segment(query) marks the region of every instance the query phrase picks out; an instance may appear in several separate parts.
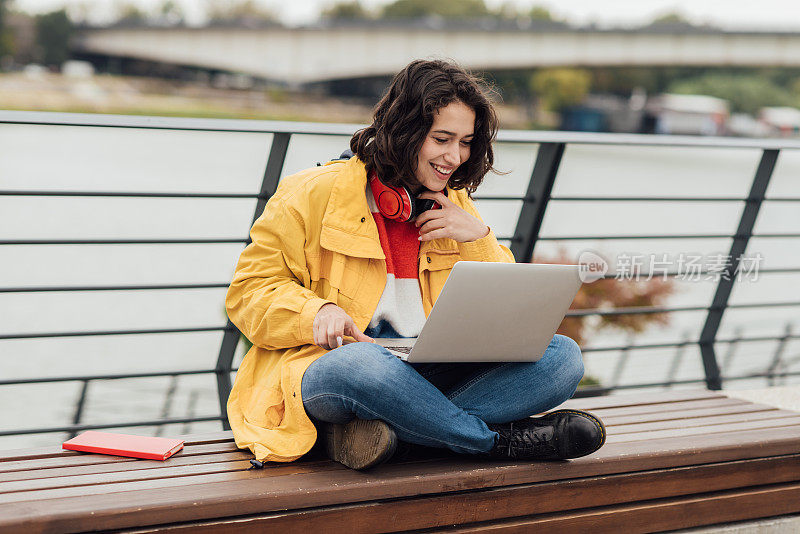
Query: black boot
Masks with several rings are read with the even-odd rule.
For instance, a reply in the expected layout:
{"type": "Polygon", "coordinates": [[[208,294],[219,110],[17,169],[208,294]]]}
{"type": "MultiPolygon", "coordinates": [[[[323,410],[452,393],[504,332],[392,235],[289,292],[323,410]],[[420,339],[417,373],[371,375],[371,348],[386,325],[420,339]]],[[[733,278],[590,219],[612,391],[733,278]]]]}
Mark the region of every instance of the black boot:
{"type": "Polygon", "coordinates": [[[499,434],[499,438],[492,450],[486,455],[491,458],[538,460],[551,460],[576,458],[593,453],[604,444],[606,435],[605,427],[597,417],[589,413],[575,410],[558,410],[536,418],[528,418],[504,424],[489,424],[488,427],[499,434]]]}
{"type": "Polygon", "coordinates": [[[375,466],[391,458],[395,451],[398,441],[392,428],[380,420],[364,420],[356,418],[345,424],[325,424],[320,434],[329,458],[350,468],[360,470],[375,466]]]}

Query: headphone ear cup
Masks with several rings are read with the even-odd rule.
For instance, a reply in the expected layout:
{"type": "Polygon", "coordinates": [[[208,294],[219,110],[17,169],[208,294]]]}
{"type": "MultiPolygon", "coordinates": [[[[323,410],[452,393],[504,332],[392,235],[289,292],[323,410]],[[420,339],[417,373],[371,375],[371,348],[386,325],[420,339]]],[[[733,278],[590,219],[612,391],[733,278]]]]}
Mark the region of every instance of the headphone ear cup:
{"type": "Polygon", "coordinates": [[[414,203],[415,207],[414,212],[414,217],[415,217],[428,210],[432,209],[436,203],[433,199],[423,199],[414,197],[414,203]]]}

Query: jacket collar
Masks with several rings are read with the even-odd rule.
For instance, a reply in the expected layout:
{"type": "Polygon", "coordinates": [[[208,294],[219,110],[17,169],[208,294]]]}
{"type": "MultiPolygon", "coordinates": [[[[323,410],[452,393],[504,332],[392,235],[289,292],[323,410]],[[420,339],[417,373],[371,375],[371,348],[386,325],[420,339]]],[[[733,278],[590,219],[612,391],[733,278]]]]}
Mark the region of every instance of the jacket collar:
{"type": "Polygon", "coordinates": [[[322,221],[320,243],[323,248],[346,255],[365,258],[385,259],[379,238],[378,229],[370,212],[366,197],[366,183],[367,179],[365,165],[357,157],[352,157],[344,163],[343,169],[337,174],[322,221]]]}
{"type": "MultiPolygon", "coordinates": [[[[352,157],[344,163],[343,169],[336,177],[322,221],[320,244],[323,248],[349,256],[379,259],[386,259],[381,246],[377,226],[370,211],[366,198],[367,176],[365,166],[357,157],[352,157]]],[[[437,239],[432,241],[423,242],[420,247],[420,254],[424,254],[433,249],[442,251],[448,249],[457,249],[457,243],[451,239],[437,239]]],[[[456,196],[453,191],[449,191],[449,197],[455,200],[456,196]]]]}

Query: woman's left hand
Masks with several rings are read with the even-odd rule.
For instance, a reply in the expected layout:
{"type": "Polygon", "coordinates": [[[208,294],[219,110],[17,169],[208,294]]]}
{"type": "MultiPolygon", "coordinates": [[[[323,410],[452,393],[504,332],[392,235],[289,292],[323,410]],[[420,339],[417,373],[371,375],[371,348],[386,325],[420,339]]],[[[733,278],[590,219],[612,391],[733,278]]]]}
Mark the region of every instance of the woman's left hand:
{"type": "Polygon", "coordinates": [[[419,215],[414,222],[419,229],[420,234],[419,241],[428,241],[440,238],[450,238],[460,242],[474,241],[484,237],[489,234],[489,228],[481,221],[453,203],[447,196],[440,192],[426,191],[418,195],[418,198],[431,199],[437,202],[442,208],[428,210],[419,215]]]}

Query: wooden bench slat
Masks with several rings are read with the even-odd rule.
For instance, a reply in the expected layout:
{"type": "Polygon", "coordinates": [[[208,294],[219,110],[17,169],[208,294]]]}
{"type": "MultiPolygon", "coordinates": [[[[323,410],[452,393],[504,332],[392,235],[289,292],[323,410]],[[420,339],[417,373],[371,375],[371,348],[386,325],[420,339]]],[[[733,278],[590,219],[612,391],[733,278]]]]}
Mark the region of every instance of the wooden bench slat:
{"type": "Polygon", "coordinates": [[[695,494],[761,484],[765,481],[775,483],[800,480],[800,455],[785,457],[742,461],[696,467],[660,470],[511,487],[417,498],[274,513],[224,520],[207,521],[189,525],[164,526],[136,529],[137,533],[153,532],[174,533],[182,532],[205,533],[224,531],[231,534],[249,534],[255,531],[265,531],[285,533],[327,531],[335,524],[337,530],[351,534],[364,534],[375,532],[375,525],[380,525],[380,530],[388,532],[443,527],[458,524],[490,521],[534,513],[538,515],[569,510],[695,494]]]}
{"type": "Polygon", "coordinates": [[[778,410],[775,407],[763,405],[746,403],[746,404],[688,410],[668,411],[653,413],[611,416],[602,418],[603,422],[607,425],[629,424],[633,423],[663,421],[677,419],[687,419],[714,416],[725,414],[742,414],[753,413],[778,410]]]}
{"type": "MultiPolygon", "coordinates": [[[[163,469],[168,469],[172,467],[190,465],[201,465],[220,462],[248,460],[253,456],[248,452],[241,451],[229,453],[218,453],[207,455],[189,456],[185,457],[177,456],[171,458],[165,462],[150,460],[144,460],[132,462],[117,462],[102,464],[95,464],[39,470],[22,470],[0,473],[0,482],[54,478],[69,476],[102,473],[117,473],[140,470],[163,469]]],[[[4,490],[4,486],[0,486],[0,492],[4,490]]]]}
{"type": "MultiPolygon", "coordinates": [[[[53,445],[45,447],[4,450],[0,450],[0,471],[3,467],[1,462],[54,457],[72,456],[82,454],[78,452],[62,449],[60,445],[53,445]]],[[[233,437],[231,431],[221,431],[210,433],[171,436],[185,441],[185,448],[197,445],[220,443],[226,443],[232,441],[233,437]]]]}
{"type": "Polygon", "coordinates": [[[776,409],[742,414],[718,415],[705,417],[665,420],[640,423],[632,423],[621,425],[610,425],[606,424],[609,434],[617,435],[633,433],[647,433],[657,430],[664,430],[674,428],[709,427],[713,428],[718,425],[732,423],[744,423],[752,421],[775,420],[790,418],[797,418],[800,414],[776,409]]]}
{"type": "Polygon", "coordinates": [[[770,420],[750,421],[738,423],[719,424],[715,426],[680,428],[673,428],[642,433],[630,433],[618,435],[610,433],[607,439],[607,443],[617,443],[637,441],[645,442],[662,438],[673,438],[693,436],[701,436],[718,433],[727,433],[741,431],[751,431],[758,429],[763,430],[777,428],[798,428],[800,424],[800,416],[796,416],[770,420]]]}
{"type": "Polygon", "coordinates": [[[789,483],[772,487],[722,492],[695,497],[666,499],[645,504],[618,505],[592,510],[528,518],[440,530],[439,532],[458,533],[500,533],[528,532],[541,530],[568,534],[624,532],[634,534],[673,530],[734,521],[740,521],[795,513],[800,511],[800,483],[789,483]]]}
{"type": "MultiPolygon", "coordinates": [[[[0,464],[0,473],[12,471],[31,469],[43,469],[86,465],[103,464],[121,462],[135,462],[150,461],[141,459],[109,455],[96,454],[68,451],[70,454],[57,455],[29,460],[6,461],[0,464]]],[[[212,453],[226,453],[240,451],[232,441],[227,443],[214,443],[197,445],[186,447],[173,457],[202,455],[212,453]]]]}
{"type": "Polygon", "coordinates": [[[727,407],[747,405],[751,403],[737,399],[731,399],[724,397],[719,398],[691,400],[687,401],[677,401],[673,403],[667,403],[649,404],[637,406],[614,407],[586,410],[601,417],[607,417],[627,415],[648,414],[656,414],[674,411],[689,411],[697,409],[718,408],[722,411],[727,407]]]}
{"type": "Polygon", "coordinates": [[[621,407],[652,404],[657,404],[716,398],[728,398],[718,392],[706,390],[677,390],[646,393],[588,397],[572,399],[564,403],[559,407],[584,410],[596,410],[602,408],[621,407]]]}

